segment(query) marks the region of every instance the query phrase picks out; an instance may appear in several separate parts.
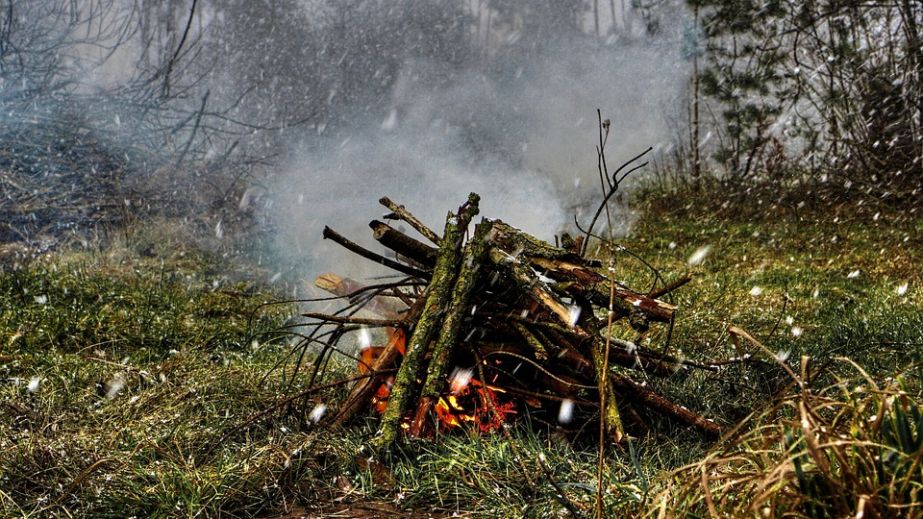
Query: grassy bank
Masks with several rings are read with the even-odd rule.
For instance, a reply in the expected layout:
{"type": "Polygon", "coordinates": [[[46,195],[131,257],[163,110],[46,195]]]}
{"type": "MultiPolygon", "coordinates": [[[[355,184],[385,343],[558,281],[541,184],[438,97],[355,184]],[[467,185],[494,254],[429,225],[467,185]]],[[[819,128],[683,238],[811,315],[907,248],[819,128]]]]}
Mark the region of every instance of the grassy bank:
{"type": "MultiPolygon", "coordinates": [[[[595,494],[596,458],[592,439],[575,441],[526,419],[504,436],[446,435],[433,442],[412,442],[385,467],[355,456],[360,446],[375,432],[372,420],[345,431],[314,430],[308,412],[335,399],[340,387],[280,406],[285,396],[302,390],[309,372],[292,377],[291,367],[270,371],[289,351],[289,337],[278,333],[295,310],[289,305],[261,306],[284,296],[256,283],[228,281],[217,261],[193,254],[156,257],[130,252],[60,253],[0,274],[0,515],[123,517],[128,516],[267,516],[289,510],[320,516],[335,511],[376,516],[424,510],[430,515],[559,517],[591,510],[595,494]]],[[[920,394],[919,367],[923,350],[923,215],[844,206],[834,210],[742,200],[727,207],[686,192],[650,197],[638,205],[639,217],[616,257],[617,276],[643,291],[659,276],[668,281],[691,273],[693,280],[674,294],[680,313],[669,340],[670,350],[696,361],[748,358],[713,371],[693,370],[650,383],[679,402],[729,427],[750,416],[739,437],[719,446],[653,416],[653,430],[608,453],[606,510],[623,515],[687,510],[696,514],[748,512],[739,504],[706,499],[701,488],[718,488],[727,478],[700,483],[701,473],[765,475],[782,466],[756,513],[812,510],[800,496],[823,475],[814,457],[800,458],[811,438],[799,430],[800,392],[783,363],[815,390],[833,413],[818,412],[815,423],[836,431],[881,410],[881,423],[899,420],[894,402],[911,417],[920,394]],[[732,325],[745,329],[766,348],[733,341],[727,329],[732,325]],[[882,384],[879,392],[855,392],[873,382],[882,384]],[[659,269],[656,275],[637,260],[635,254],[659,269]],[[865,375],[840,357],[852,359],[869,373],[865,375]],[[846,391],[822,392],[845,382],[846,391]],[[813,359],[802,373],[802,356],[813,359]]],[[[875,470],[912,478],[921,468],[901,464],[920,436],[916,417],[909,426],[910,444],[896,440],[899,463],[875,470]]],[[[859,429],[851,440],[887,443],[901,428],[859,429]]],[[[350,372],[349,361],[332,367],[329,381],[350,372]]],[[[661,329],[648,337],[652,346],[664,346],[667,332],[661,329]]],[[[831,475],[850,463],[839,459],[827,464],[831,475]]]]}

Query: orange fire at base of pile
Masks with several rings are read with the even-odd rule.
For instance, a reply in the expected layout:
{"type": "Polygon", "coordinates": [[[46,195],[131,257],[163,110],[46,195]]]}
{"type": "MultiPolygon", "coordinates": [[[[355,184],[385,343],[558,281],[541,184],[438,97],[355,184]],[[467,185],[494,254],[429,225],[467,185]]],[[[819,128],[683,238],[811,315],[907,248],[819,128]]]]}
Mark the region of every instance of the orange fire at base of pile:
{"type": "Polygon", "coordinates": [[[476,379],[471,378],[468,385],[456,393],[439,398],[434,408],[442,430],[447,431],[465,424],[470,424],[483,434],[499,430],[507,419],[508,415],[516,413],[516,404],[512,401],[502,402],[497,397],[497,393],[506,393],[502,388],[486,386],[476,379]]]}
{"type": "MultiPolygon", "coordinates": [[[[468,424],[481,433],[487,433],[499,430],[509,415],[516,413],[516,403],[511,401],[504,402],[497,398],[497,393],[506,393],[502,388],[487,386],[476,379],[470,378],[463,384],[452,383],[451,393],[438,398],[434,408],[442,433],[468,424]]],[[[367,374],[375,361],[387,347],[395,347],[402,357],[405,353],[407,336],[403,329],[393,328],[388,330],[389,337],[387,346],[370,346],[361,350],[358,365],[359,374],[367,374]]],[[[394,378],[390,376],[377,389],[371,403],[372,409],[379,415],[383,414],[387,407],[394,378]]],[[[403,425],[403,430],[408,428],[409,418],[403,425]]]]}

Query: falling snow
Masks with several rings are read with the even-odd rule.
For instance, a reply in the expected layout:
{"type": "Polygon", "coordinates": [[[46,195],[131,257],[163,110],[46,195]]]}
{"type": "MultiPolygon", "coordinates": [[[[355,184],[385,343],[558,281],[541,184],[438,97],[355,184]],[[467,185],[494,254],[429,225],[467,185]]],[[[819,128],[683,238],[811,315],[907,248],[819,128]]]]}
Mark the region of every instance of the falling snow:
{"type": "Polygon", "coordinates": [[[456,367],[452,372],[449,379],[450,391],[454,394],[459,394],[468,386],[473,375],[473,369],[456,367]]]}
{"type": "Polygon", "coordinates": [[[574,401],[569,399],[565,399],[561,401],[561,402],[558,414],[558,419],[559,423],[565,424],[570,423],[573,417],[574,405],[574,401]]]}
{"type": "Polygon", "coordinates": [[[687,263],[691,266],[696,266],[702,264],[708,255],[712,246],[706,245],[695,250],[692,255],[688,258],[687,263]]]}
{"type": "Polygon", "coordinates": [[[309,418],[312,422],[317,423],[323,418],[327,410],[327,406],[323,404],[317,404],[311,411],[309,414],[309,418]]]}
{"type": "Polygon", "coordinates": [[[358,334],[358,341],[360,350],[364,350],[370,348],[372,344],[372,339],[370,331],[367,327],[364,326],[359,329],[358,334]]]}
{"type": "Polygon", "coordinates": [[[575,327],[578,321],[581,314],[581,308],[577,305],[570,305],[568,308],[568,324],[571,328],[575,327]]]}
{"type": "Polygon", "coordinates": [[[125,385],[125,381],[121,375],[117,375],[106,384],[106,388],[105,397],[108,400],[115,398],[123,389],[125,385]]]}

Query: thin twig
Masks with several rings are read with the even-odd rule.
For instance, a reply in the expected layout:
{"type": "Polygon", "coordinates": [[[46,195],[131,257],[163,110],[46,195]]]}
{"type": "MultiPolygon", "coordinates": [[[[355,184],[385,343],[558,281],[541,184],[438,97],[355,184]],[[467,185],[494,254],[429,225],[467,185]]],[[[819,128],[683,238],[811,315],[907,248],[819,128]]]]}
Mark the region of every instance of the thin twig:
{"type": "Polygon", "coordinates": [[[354,324],[378,327],[397,327],[406,325],[405,321],[401,320],[397,320],[351,317],[345,317],[315,312],[308,312],[300,315],[307,318],[316,319],[330,323],[347,324],[354,324]]]}
{"type": "Polygon", "coordinates": [[[199,465],[208,459],[216,447],[225,443],[231,435],[290,403],[296,400],[317,392],[375,376],[396,372],[396,369],[387,369],[362,374],[339,380],[326,384],[309,388],[294,395],[281,399],[267,408],[256,413],[239,424],[227,431],[216,441],[211,443],[209,447],[204,453],[198,464],[199,465]]]}

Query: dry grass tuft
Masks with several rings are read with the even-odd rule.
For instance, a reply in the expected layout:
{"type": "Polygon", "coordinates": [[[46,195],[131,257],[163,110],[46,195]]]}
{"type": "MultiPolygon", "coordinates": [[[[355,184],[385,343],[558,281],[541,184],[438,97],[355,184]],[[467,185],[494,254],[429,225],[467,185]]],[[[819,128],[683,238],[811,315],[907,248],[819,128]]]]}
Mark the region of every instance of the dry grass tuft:
{"type": "Polygon", "coordinates": [[[703,459],[675,471],[648,511],[647,517],[857,517],[918,517],[923,515],[923,401],[920,390],[918,368],[878,383],[852,360],[838,359],[839,366],[851,368],[853,376],[837,377],[835,383],[815,392],[806,382],[807,360],[803,359],[802,374],[795,377],[798,389],[752,420],[752,426],[744,433],[726,440],[724,444],[703,459]]]}

